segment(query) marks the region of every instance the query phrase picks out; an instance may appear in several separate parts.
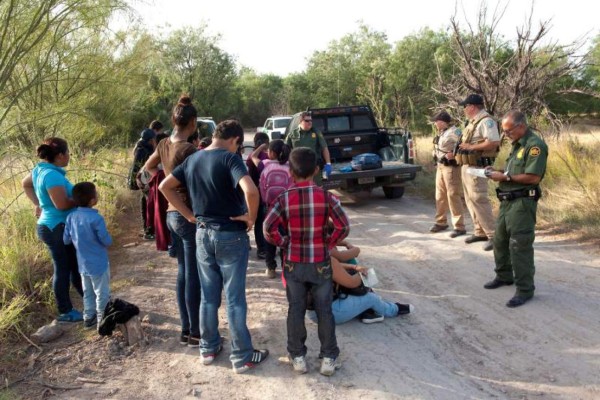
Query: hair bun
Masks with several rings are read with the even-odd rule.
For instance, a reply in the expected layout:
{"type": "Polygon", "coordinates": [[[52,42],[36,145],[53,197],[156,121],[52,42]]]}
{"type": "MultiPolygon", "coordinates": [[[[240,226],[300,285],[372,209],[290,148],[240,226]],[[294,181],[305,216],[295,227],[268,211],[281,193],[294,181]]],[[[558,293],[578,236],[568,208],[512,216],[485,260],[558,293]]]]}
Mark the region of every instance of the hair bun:
{"type": "Polygon", "coordinates": [[[181,105],[185,106],[193,104],[192,103],[192,101],[189,95],[185,94],[183,95],[181,95],[178,101],[178,104],[181,105]]]}

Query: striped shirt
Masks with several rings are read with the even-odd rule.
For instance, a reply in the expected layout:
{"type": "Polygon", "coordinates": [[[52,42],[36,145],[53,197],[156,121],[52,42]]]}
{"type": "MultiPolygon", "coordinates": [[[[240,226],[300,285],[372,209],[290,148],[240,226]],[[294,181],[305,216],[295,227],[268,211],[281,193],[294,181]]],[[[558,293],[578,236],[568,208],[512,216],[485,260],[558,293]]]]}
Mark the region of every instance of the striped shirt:
{"type": "Polygon", "coordinates": [[[329,250],[349,234],[349,221],[337,198],[317,186],[311,180],[294,184],[291,188],[279,196],[275,201],[263,224],[265,239],[278,247],[284,248],[287,261],[299,263],[317,263],[329,261],[329,250]],[[333,223],[333,231],[329,232],[326,225],[329,218],[333,223]]]}

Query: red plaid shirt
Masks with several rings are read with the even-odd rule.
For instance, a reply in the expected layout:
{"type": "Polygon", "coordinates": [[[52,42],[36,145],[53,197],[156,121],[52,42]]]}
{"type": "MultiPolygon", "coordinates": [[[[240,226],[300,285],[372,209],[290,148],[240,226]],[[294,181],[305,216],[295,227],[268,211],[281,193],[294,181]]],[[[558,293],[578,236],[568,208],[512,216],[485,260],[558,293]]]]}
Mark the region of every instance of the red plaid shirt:
{"type": "Polygon", "coordinates": [[[329,260],[329,250],[349,234],[349,221],[338,199],[317,186],[311,181],[296,183],[276,199],[263,224],[264,233],[266,240],[275,245],[286,249],[286,260],[299,263],[317,263],[329,260]],[[327,219],[331,219],[334,229],[330,236],[327,230],[327,219]]]}

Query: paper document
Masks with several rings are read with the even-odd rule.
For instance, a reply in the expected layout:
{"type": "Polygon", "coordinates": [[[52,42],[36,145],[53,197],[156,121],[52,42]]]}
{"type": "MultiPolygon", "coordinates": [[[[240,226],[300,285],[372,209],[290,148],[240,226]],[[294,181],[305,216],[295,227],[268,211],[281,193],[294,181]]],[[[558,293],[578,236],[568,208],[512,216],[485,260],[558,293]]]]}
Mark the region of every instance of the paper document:
{"type": "Polygon", "coordinates": [[[485,174],[485,169],[481,168],[468,167],[466,172],[469,174],[479,177],[486,178],[488,177],[485,174]]]}
{"type": "Polygon", "coordinates": [[[369,268],[368,271],[367,276],[360,274],[362,280],[364,285],[368,287],[375,287],[378,283],[379,282],[375,272],[374,268],[369,268]]]}

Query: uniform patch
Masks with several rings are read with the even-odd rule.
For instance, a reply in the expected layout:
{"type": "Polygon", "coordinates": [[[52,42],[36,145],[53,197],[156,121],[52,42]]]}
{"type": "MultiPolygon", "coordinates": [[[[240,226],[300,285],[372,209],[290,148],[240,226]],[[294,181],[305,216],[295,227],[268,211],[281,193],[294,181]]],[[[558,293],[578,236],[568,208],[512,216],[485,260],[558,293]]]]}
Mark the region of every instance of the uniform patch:
{"type": "Polygon", "coordinates": [[[493,128],[494,124],[495,124],[493,120],[489,119],[486,122],[486,126],[489,128],[493,128]]]}
{"type": "Polygon", "coordinates": [[[518,152],[516,156],[519,159],[523,158],[524,152],[525,151],[524,148],[521,148],[518,152]]]}
{"type": "Polygon", "coordinates": [[[538,157],[541,152],[540,148],[536,146],[533,146],[535,147],[530,148],[529,152],[529,156],[534,157],[538,157]]]}
{"type": "Polygon", "coordinates": [[[312,136],[313,139],[316,138],[316,135],[313,131],[312,136]]]}

